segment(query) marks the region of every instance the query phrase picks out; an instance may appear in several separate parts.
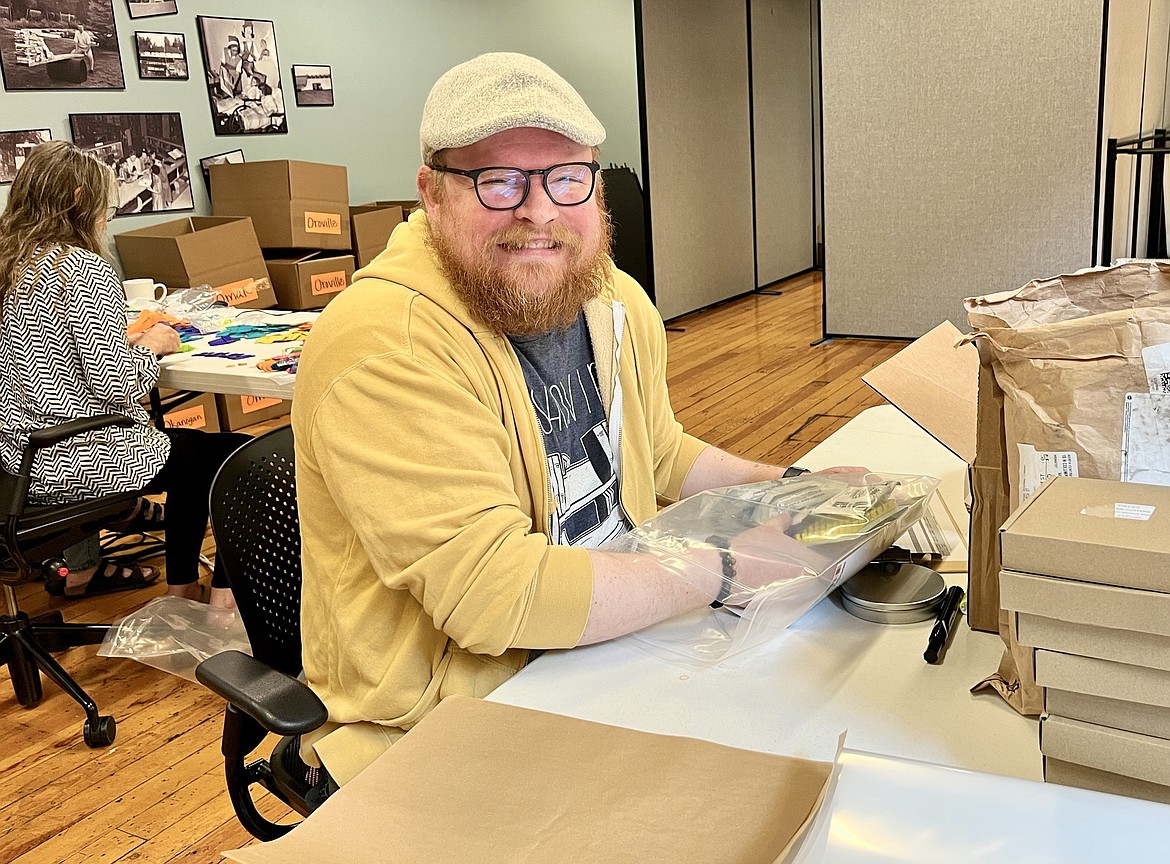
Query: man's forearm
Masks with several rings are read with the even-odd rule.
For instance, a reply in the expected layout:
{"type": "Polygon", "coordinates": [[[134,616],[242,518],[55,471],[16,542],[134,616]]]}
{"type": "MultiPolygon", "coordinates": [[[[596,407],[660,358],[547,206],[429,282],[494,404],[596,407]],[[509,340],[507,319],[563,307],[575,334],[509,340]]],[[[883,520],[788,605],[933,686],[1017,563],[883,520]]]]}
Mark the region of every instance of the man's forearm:
{"type": "Polygon", "coordinates": [[[788,466],[777,466],[745,460],[713,446],[703,449],[692,465],[681,487],[681,497],[685,498],[708,489],[756,482],[780,478],[788,466]]]}
{"type": "Polygon", "coordinates": [[[691,564],[684,575],[680,566],[675,567],[654,556],[635,553],[618,553],[588,550],[593,566],[593,596],[590,614],[579,644],[584,645],[603,641],[635,631],[683,613],[704,607],[717,596],[721,583],[719,555],[713,551],[695,550],[688,557],[691,564]]]}

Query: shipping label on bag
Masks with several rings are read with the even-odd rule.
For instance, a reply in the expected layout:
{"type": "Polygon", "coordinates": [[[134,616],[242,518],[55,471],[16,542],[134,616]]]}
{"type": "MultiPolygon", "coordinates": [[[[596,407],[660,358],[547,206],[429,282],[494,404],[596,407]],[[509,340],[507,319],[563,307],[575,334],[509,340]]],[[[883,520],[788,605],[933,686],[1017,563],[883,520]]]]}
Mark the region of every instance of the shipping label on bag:
{"type": "Polygon", "coordinates": [[[1145,483],[1157,485],[1170,485],[1170,394],[1154,393],[1127,393],[1124,401],[1122,439],[1121,481],[1145,483]]]}
{"type": "Polygon", "coordinates": [[[1142,350],[1142,359],[1149,385],[1149,393],[1162,394],[1170,393],[1170,343],[1146,346],[1142,350]]]}
{"type": "Polygon", "coordinates": [[[1038,451],[1034,446],[1027,444],[1018,444],[1019,455],[1020,501],[1025,501],[1049,478],[1055,476],[1078,477],[1078,460],[1077,453],[1072,451],[1038,451]]]}

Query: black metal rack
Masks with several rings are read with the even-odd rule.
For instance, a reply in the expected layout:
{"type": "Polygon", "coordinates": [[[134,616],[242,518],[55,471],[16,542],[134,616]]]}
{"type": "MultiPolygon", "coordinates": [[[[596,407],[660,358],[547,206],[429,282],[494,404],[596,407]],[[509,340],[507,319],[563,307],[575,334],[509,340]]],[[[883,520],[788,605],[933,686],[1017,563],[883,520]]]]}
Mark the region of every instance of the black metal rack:
{"type": "Polygon", "coordinates": [[[1151,132],[1119,139],[1111,138],[1107,141],[1103,197],[1103,222],[1099,261],[1100,265],[1110,265],[1112,258],[1112,247],[1117,158],[1122,155],[1133,156],[1135,160],[1132,204],[1134,229],[1130,238],[1130,257],[1138,257],[1139,221],[1144,159],[1150,159],[1149,181],[1148,217],[1146,223],[1146,248],[1144,257],[1157,258],[1168,258],[1166,236],[1167,223],[1163,185],[1165,157],[1170,150],[1166,143],[1170,138],[1166,129],[1156,129],[1151,132]]]}

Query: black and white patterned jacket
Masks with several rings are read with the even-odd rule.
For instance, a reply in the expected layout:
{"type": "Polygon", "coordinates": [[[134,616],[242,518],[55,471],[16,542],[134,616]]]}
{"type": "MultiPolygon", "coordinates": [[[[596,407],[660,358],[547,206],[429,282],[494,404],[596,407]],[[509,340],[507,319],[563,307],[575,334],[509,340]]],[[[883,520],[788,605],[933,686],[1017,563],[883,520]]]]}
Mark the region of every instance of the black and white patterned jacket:
{"type": "Polygon", "coordinates": [[[138,404],[157,380],[159,365],[150,349],[128,345],[124,295],[114,268],[99,256],[79,248],[57,248],[26,272],[21,283],[6,296],[0,315],[0,456],[6,469],[14,471],[30,432],[73,419],[104,413],[121,413],[136,421],[133,427],[106,427],[43,450],[34,464],[32,494],[39,502],[58,503],[144,487],[161,469],[170,451],[169,438],[150,424],[147,412],[138,404]]]}

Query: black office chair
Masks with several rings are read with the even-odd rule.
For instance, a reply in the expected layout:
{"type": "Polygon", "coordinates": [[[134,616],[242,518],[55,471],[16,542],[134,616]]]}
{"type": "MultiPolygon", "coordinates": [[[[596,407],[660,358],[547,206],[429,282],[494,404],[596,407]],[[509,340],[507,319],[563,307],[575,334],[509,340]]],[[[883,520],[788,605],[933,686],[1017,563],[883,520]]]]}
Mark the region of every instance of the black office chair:
{"type": "Polygon", "coordinates": [[[46,562],[58,558],[64,549],[97,532],[107,524],[128,518],[136,506],[138,492],[120,493],[63,505],[32,505],[28,499],[33,461],[37,452],[79,434],[113,425],[131,426],[134,421],[122,415],[110,414],[74,420],[32,433],[16,475],[0,468],[0,502],[5,520],[3,545],[13,567],[0,569],[7,612],[0,619],[0,661],[8,666],[17,701],[25,707],[37,706],[43,695],[39,671],[43,672],[85,709],[84,740],[89,747],[109,746],[116,736],[115,718],[99,714],[96,704],[49,653],[102,642],[110,626],[103,624],[65,624],[59,610],[33,619],[19,609],[14,586],[42,578],[46,562]]]}
{"type": "Polygon", "coordinates": [[[327,720],[327,709],[317,696],[296,677],[301,673],[300,606],[301,578],[299,523],[296,506],[292,427],[282,427],[243,445],[224,463],[213,483],[211,494],[211,520],[218,560],[223,562],[253,651],[253,657],[232,650],[207,658],[196,669],[197,680],[227,700],[222,747],[228,791],[238,819],[252,835],[262,840],[276,839],[295,826],[273,823],[260,814],[251,796],[251,786],[259,784],[304,816],[315,807],[308,794],[321,781],[321,772],[306,765],[299,757],[299,736],[318,728],[327,720]],[[283,736],[268,760],[244,762],[270,732],[283,736]]]}

